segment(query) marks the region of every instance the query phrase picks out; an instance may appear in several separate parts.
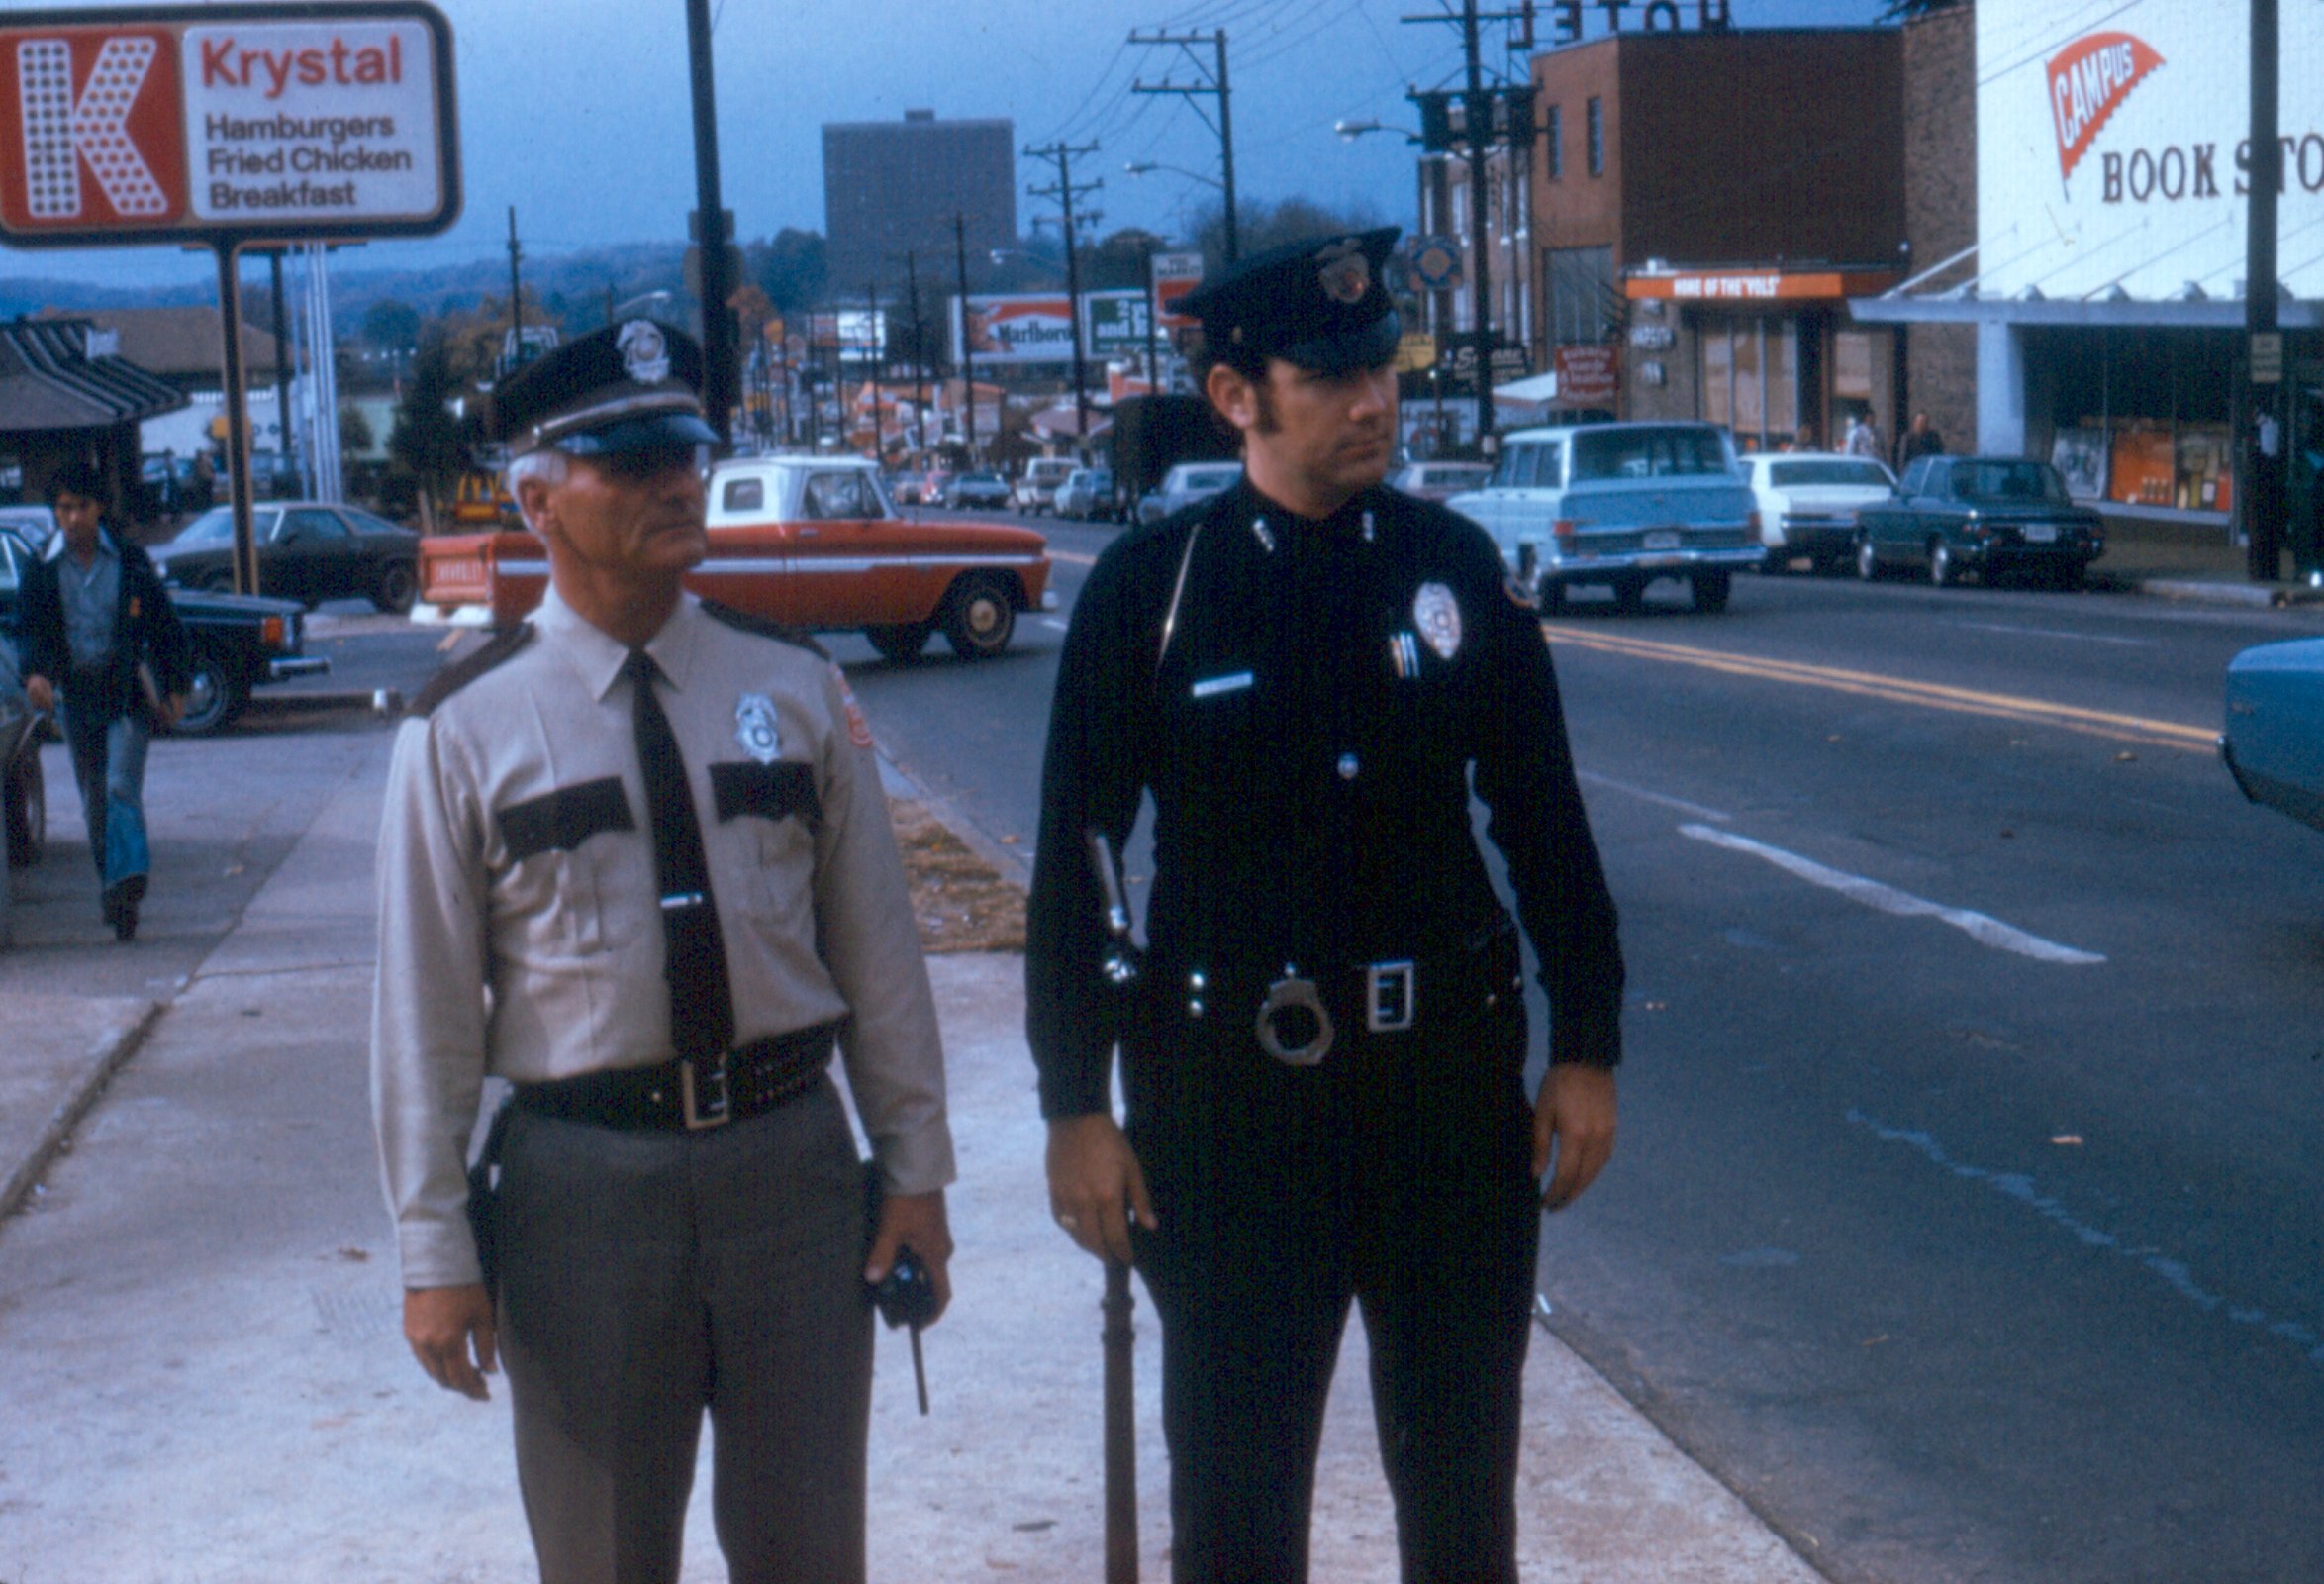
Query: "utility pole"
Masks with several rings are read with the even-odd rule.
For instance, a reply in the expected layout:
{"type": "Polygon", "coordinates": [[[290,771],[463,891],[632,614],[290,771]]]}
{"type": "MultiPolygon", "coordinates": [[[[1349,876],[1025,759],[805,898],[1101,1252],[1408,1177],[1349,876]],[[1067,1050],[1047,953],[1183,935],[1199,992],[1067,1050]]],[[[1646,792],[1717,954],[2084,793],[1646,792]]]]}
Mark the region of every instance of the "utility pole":
{"type": "Polygon", "coordinates": [[[964,414],[964,438],[967,465],[973,468],[976,458],[975,401],[973,366],[973,337],[970,322],[970,302],[965,242],[965,213],[956,210],[954,221],[960,335],[959,368],[963,386],[964,414]]]}
{"type": "Polygon", "coordinates": [[[1478,444],[1483,448],[1495,429],[1495,408],[1492,384],[1492,355],[1497,340],[1492,321],[1488,162],[1494,140],[1494,99],[1484,91],[1480,26],[1488,20],[1520,23],[1530,32],[1532,17],[1530,4],[1520,10],[1481,13],[1477,0],[1462,0],[1461,12],[1403,18],[1407,23],[1457,23],[1462,29],[1465,64],[1464,137],[1469,193],[1478,444]]]}
{"type": "Polygon", "coordinates": [[[867,320],[870,351],[868,373],[875,441],[872,458],[876,464],[884,466],[884,423],[880,403],[885,371],[885,340],[880,314],[876,277],[867,286],[867,320]]]}
{"type": "Polygon", "coordinates": [[[509,236],[507,245],[510,259],[512,332],[508,370],[513,371],[524,359],[522,296],[520,267],[522,252],[519,241],[515,210],[512,204],[508,209],[509,236]]]}
{"type": "Polygon", "coordinates": [[[736,284],[730,279],[727,230],[721,192],[708,0],[687,0],[686,8],[693,105],[693,120],[698,191],[701,303],[703,308],[704,400],[707,416],[724,449],[729,444],[731,415],[735,402],[735,337],[726,304],[736,284]]]}
{"type": "Polygon", "coordinates": [[[2247,433],[2243,441],[2249,460],[2243,509],[2250,579],[2271,583],[2279,576],[2283,521],[2282,487],[2284,441],[2279,414],[2282,368],[2277,258],[2278,199],[2283,177],[2282,148],[2279,139],[2279,29],[2277,0],[2250,0],[2250,149],[2246,291],[2247,433]]]}
{"type": "Polygon", "coordinates": [[[908,249],[906,256],[913,337],[913,355],[915,390],[915,419],[920,459],[924,462],[927,446],[927,425],[925,379],[926,368],[923,322],[920,294],[918,289],[916,251],[908,249]]]}
{"type": "Polygon", "coordinates": [[[1199,72],[1204,66],[1193,47],[1207,42],[1213,47],[1213,58],[1207,81],[1182,84],[1170,81],[1151,85],[1134,81],[1132,91],[1143,94],[1179,94],[1201,115],[1198,97],[1214,96],[1218,110],[1215,124],[1204,118],[1220,141],[1225,264],[1231,265],[1239,259],[1239,247],[1226,32],[1221,28],[1210,33],[1171,34],[1158,31],[1148,36],[1132,30],[1128,43],[1148,47],[1171,47],[1181,49],[1199,72]]]}
{"type": "Polygon", "coordinates": [[[1103,180],[1077,185],[1071,180],[1071,160],[1078,155],[1097,153],[1098,145],[1068,146],[1061,143],[1038,148],[1027,147],[1023,151],[1024,157],[1055,161],[1059,175],[1055,186],[1027,188],[1029,196],[1053,198],[1060,204],[1071,331],[1072,373],[1077,421],[1076,449],[1086,454],[1089,421],[1076,238],[1076,200],[1083,195],[1103,188],[1103,180]]]}
{"type": "MultiPolygon", "coordinates": [[[[278,414],[279,458],[286,465],[294,452],[294,428],[292,420],[290,327],[286,310],[283,274],[283,248],[278,246],[269,250],[272,321],[275,340],[276,387],[278,414]]],[[[303,494],[312,492],[302,470],[300,487],[303,494]]]]}

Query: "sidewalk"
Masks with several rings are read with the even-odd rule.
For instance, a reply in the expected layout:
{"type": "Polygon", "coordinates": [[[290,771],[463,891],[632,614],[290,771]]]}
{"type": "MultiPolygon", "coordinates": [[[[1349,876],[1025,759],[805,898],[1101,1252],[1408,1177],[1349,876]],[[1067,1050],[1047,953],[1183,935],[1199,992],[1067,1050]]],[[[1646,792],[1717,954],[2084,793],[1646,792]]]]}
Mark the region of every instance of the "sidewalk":
{"type": "Polygon", "coordinates": [[[2091,586],[2164,598],[2243,606],[2273,607],[2324,601],[2324,591],[2290,580],[2257,584],[2249,579],[2245,548],[2228,542],[2225,528],[2216,523],[2178,521],[2154,514],[2119,512],[2100,507],[2106,521],[2106,553],[2092,565],[2087,578],[2091,586]]]}
{"type": "MultiPolygon", "coordinates": [[[[0,1430],[0,1578],[251,1582],[387,1578],[478,1584],[534,1577],[514,1483],[504,1397],[478,1408],[430,1387],[401,1344],[391,1235],[377,1191],[363,1080],[370,986],[370,856],[381,775],[367,772],[332,799],[227,940],[165,1005],[1,994],[0,1170],[25,1180],[24,1212],[0,1224],[0,1369],[11,1383],[0,1430]],[[58,1119],[95,1099],[63,1152],[58,1119]]],[[[949,1059],[962,1181],[953,1193],[956,1307],[925,1338],[933,1417],[917,1417],[903,1338],[883,1332],[874,1405],[872,1577],[922,1584],[1006,1575],[1036,1584],[1101,1574],[1100,1271],[1049,1225],[1030,1064],[1022,1043],[1019,959],[979,953],[930,960],[949,1059]]],[[[1816,1573],[1560,1342],[1537,1331],[1529,1364],[1520,1509],[1525,1576],[1534,1580],[1812,1584],[1816,1573]]],[[[1397,1577],[1390,1505],[1376,1467],[1360,1325],[1350,1328],[1326,1433],[1314,1527],[1315,1577],[1350,1584],[1397,1577]]],[[[1167,1467],[1159,1439],[1158,1341],[1141,1293],[1138,1310],[1139,1484],[1145,1578],[1167,1577],[1167,1467]]],[[[707,1466],[689,1524],[686,1580],[723,1579],[707,1510],[707,1466]]]]}

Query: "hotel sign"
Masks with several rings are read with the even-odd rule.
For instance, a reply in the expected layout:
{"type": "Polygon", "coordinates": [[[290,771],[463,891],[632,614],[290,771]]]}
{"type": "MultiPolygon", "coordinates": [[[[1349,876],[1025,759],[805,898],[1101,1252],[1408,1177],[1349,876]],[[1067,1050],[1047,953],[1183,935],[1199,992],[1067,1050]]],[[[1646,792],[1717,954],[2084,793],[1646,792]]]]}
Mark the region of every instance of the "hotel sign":
{"type": "Polygon", "coordinates": [[[0,236],[15,246],[106,246],[246,238],[279,242],[434,234],[450,226],[460,208],[449,26],[439,12],[418,0],[339,5],[219,6],[0,13],[0,236]]]}

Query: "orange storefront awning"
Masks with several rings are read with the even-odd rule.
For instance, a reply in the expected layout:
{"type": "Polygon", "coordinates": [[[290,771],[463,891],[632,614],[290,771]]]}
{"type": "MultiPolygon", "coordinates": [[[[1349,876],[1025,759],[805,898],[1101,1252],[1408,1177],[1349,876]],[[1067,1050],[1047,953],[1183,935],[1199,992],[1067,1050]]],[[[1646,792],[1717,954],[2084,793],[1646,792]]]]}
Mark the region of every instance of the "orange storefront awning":
{"type": "Polygon", "coordinates": [[[1634,300],[1747,304],[1757,302],[1835,300],[1877,294],[1895,284],[1902,277],[1894,270],[1796,270],[1747,269],[1675,271],[1630,275],[1624,281],[1625,297],[1634,300]]]}

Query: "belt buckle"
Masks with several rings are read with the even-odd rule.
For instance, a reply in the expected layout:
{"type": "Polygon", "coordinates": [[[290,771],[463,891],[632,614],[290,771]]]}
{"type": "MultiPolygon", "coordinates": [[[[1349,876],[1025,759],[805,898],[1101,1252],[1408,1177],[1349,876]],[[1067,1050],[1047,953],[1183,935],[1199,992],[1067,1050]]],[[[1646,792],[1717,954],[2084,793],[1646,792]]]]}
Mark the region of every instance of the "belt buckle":
{"type": "Polygon", "coordinates": [[[1334,1027],[1315,983],[1309,979],[1289,975],[1271,984],[1256,1019],[1255,1032],[1258,1044],[1273,1058],[1288,1065],[1307,1067],[1321,1063],[1334,1041],[1334,1027]],[[1274,1021],[1279,1014],[1296,1009],[1307,1012],[1315,1020],[1316,1032],[1313,1038],[1302,1045],[1287,1047],[1282,1042],[1274,1021]]]}
{"type": "Polygon", "coordinates": [[[1416,1003],[1415,963],[1409,959],[1375,963],[1365,968],[1364,996],[1367,1028],[1372,1033],[1407,1032],[1413,1025],[1416,1003]]]}
{"type": "Polygon", "coordinates": [[[696,1062],[688,1057],[679,1062],[681,1108],[684,1124],[689,1131],[700,1131],[725,1125],[731,1120],[731,1094],[726,1054],[722,1051],[715,1065],[707,1069],[698,1086],[696,1062]]]}

